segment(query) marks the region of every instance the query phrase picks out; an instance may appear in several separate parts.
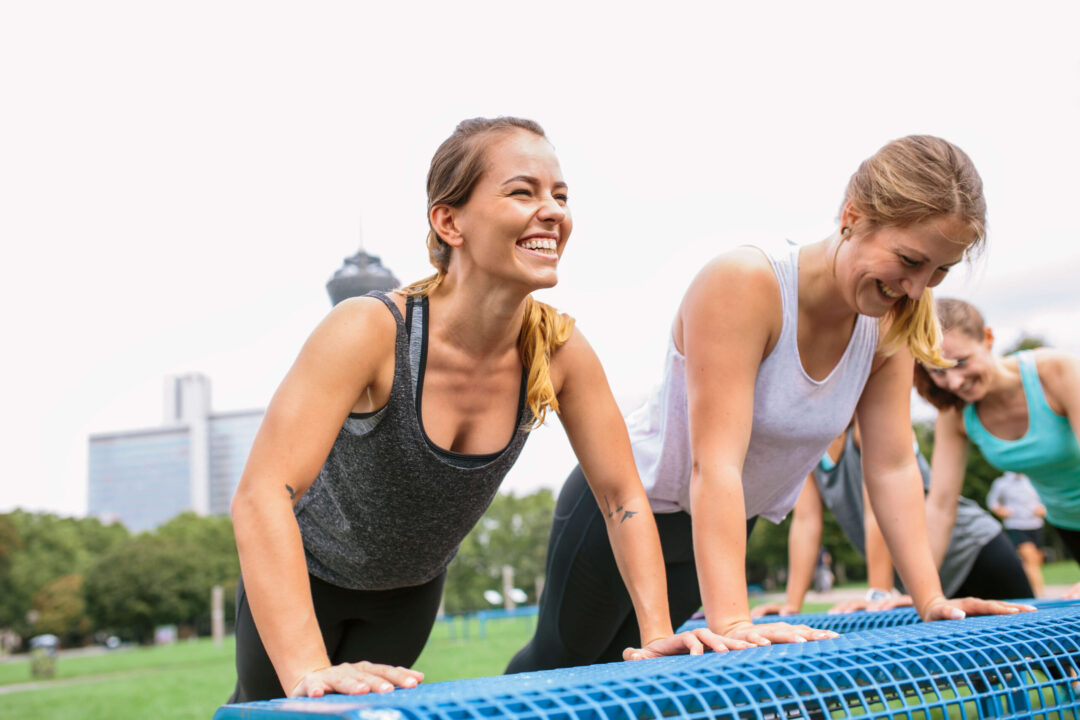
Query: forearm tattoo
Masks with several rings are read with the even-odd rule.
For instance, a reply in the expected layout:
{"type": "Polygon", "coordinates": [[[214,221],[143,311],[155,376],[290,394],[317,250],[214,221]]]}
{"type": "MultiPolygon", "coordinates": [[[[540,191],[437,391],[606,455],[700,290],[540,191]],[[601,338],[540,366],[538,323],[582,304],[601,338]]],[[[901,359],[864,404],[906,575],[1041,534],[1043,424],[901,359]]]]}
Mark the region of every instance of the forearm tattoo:
{"type": "Polygon", "coordinates": [[[290,485],[286,484],[285,487],[289,494],[291,500],[296,498],[295,497],[295,491],[290,485]]]}
{"type": "Polygon", "coordinates": [[[613,518],[617,516],[621,513],[623,515],[619,521],[621,524],[635,515],[639,514],[639,511],[630,511],[621,505],[614,510],[611,510],[611,505],[606,496],[605,495],[604,500],[607,518],[613,518]]]}

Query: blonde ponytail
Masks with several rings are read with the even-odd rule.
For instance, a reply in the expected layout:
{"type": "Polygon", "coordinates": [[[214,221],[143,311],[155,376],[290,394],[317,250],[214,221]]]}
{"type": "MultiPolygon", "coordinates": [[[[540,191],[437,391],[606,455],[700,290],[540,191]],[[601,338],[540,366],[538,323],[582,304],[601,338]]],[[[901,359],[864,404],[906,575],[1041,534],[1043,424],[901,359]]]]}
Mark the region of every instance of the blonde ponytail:
{"type": "Polygon", "coordinates": [[[527,373],[526,390],[526,402],[533,415],[533,428],[538,427],[544,422],[548,408],[559,413],[558,402],[550,376],[550,360],[552,353],[569,339],[574,327],[574,319],[568,315],[558,312],[550,305],[534,300],[530,294],[525,301],[525,307],[518,345],[521,361],[527,373]]]}
{"type": "Polygon", "coordinates": [[[918,364],[941,368],[950,367],[953,363],[941,356],[941,348],[943,333],[936,313],[932,291],[927,287],[916,302],[906,298],[895,306],[888,316],[890,321],[887,332],[880,342],[881,351],[888,355],[892,355],[902,347],[906,346],[918,364]]]}

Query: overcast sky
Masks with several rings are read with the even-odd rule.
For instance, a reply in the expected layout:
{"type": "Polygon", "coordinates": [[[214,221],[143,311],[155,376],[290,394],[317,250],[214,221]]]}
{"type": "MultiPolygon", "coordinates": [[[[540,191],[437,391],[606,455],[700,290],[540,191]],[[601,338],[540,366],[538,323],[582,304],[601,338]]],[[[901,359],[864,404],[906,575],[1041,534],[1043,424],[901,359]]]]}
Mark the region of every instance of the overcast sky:
{"type": "MultiPolygon", "coordinates": [[[[1004,345],[1026,331],[1080,353],[1080,41],[1080,5],[1073,1],[1003,4],[979,2],[569,3],[149,2],[29,2],[0,4],[0,304],[5,342],[0,364],[1,511],[17,507],[71,514],[85,513],[87,434],[159,424],[164,376],[201,371],[212,378],[215,410],[263,408],[309,332],[330,307],[324,282],[361,243],[406,282],[427,274],[424,181],[435,146],[466,116],[514,114],[539,120],[555,143],[570,190],[576,226],[560,267],[560,284],[540,297],[573,314],[602,359],[617,397],[628,410],[658,381],[671,318],[685,285],[707,258],[743,243],[820,240],[833,230],[844,187],[858,163],[891,138],[913,133],[940,134],[968,151],[983,176],[989,205],[990,247],[978,265],[947,280],[939,294],[970,298],[982,308],[1004,345]]],[[[537,431],[504,487],[518,491],[559,486],[575,462],[557,425],[537,431]]]]}

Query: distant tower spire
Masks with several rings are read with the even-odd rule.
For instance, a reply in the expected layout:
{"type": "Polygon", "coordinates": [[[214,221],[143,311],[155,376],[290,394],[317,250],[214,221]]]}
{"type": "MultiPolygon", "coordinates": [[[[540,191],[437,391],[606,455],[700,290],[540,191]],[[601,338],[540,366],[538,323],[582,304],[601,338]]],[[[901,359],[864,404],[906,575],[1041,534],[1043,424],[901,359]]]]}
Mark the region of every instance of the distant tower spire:
{"type": "Polygon", "coordinates": [[[354,255],[344,258],[343,264],[332,276],[325,285],[333,306],[348,298],[363,295],[373,290],[387,291],[398,287],[400,283],[390,270],[383,266],[379,257],[368,253],[364,250],[362,233],[358,224],[359,249],[354,255]]]}

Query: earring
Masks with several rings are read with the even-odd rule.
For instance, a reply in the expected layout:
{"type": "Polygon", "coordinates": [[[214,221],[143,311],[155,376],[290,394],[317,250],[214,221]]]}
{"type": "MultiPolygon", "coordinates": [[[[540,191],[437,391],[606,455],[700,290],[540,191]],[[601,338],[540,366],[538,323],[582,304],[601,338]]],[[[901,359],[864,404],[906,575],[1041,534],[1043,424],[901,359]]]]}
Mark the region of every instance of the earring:
{"type": "Polygon", "coordinates": [[[846,236],[851,232],[851,228],[848,226],[843,226],[840,231],[841,237],[846,239],[846,236]]]}

